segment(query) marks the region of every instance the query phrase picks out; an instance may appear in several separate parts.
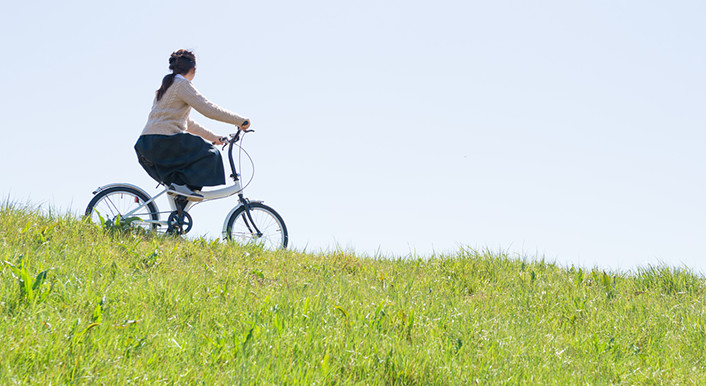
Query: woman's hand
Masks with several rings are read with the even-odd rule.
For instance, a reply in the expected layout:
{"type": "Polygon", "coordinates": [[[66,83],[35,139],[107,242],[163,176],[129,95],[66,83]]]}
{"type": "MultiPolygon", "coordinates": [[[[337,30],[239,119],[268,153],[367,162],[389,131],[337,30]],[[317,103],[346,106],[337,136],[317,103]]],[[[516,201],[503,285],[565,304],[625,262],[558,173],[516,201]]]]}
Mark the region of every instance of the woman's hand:
{"type": "Polygon", "coordinates": [[[224,144],[229,139],[226,137],[221,137],[219,138],[213,142],[214,145],[219,146],[224,144]]]}
{"type": "Polygon", "coordinates": [[[246,119],[239,127],[240,130],[246,130],[250,127],[250,123],[249,119],[246,119]]]}

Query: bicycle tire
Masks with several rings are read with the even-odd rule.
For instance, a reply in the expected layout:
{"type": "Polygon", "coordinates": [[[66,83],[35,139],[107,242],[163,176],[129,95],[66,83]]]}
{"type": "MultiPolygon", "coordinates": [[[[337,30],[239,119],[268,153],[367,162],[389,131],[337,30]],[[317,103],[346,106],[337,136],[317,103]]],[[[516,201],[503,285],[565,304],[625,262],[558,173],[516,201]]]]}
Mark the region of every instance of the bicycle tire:
{"type": "Polygon", "coordinates": [[[226,238],[244,244],[248,244],[252,243],[261,245],[267,249],[286,249],[288,242],[288,232],[285,224],[282,218],[275,210],[268,206],[257,202],[249,203],[250,211],[250,216],[263,235],[259,237],[255,235],[246,212],[246,208],[242,206],[232,213],[228,221],[226,229],[226,238]]]}
{"type": "MultiPolygon", "coordinates": [[[[89,203],[87,207],[84,215],[89,218],[95,223],[100,225],[101,221],[99,215],[103,217],[104,221],[114,221],[118,216],[125,221],[124,213],[127,213],[134,208],[148,201],[151,198],[137,190],[129,187],[118,186],[108,188],[97,193],[89,203]]],[[[159,221],[159,216],[157,206],[152,202],[146,205],[146,209],[132,215],[142,220],[146,220],[159,221]]],[[[157,230],[159,224],[153,223],[145,223],[142,221],[136,221],[131,223],[146,230],[157,230]]]]}

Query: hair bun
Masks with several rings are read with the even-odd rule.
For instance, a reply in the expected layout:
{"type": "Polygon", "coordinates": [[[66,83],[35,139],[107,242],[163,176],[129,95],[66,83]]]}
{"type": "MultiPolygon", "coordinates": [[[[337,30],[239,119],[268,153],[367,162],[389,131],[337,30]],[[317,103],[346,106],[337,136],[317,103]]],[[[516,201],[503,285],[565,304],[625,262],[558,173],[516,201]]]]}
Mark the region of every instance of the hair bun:
{"type": "Polygon", "coordinates": [[[185,49],[181,49],[174,52],[170,55],[169,62],[169,69],[176,72],[178,71],[180,73],[185,70],[187,71],[195,66],[196,60],[194,53],[185,49]]]}

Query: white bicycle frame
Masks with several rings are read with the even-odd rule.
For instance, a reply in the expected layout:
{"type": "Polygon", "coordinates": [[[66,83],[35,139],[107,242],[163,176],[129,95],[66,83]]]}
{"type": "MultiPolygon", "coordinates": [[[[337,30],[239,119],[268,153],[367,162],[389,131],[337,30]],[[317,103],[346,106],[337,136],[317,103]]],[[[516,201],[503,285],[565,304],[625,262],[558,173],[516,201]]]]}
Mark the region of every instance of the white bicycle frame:
{"type": "MultiPolygon", "coordinates": [[[[168,227],[167,221],[161,221],[159,218],[161,213],[157,206],[156,199],[168,192],[168,187],[153,197],[141,188],[133,184],[121,183],[115,183],[99,187],[93,194],[96,194],[103,190],[114,187],[128,187],[136,190],[148,197],[148,200],[129,212],[122,215],[125,218],[130,218],[134,214],[145,207],[152,202],[157,209],[158,220],[142,220],[146,223],[156,224],[168,227]]],[[[220,189],[209,191],[203,191],[199,192],[204,196],[203,200],[197,201],[189,201],[184,209],[186,212],[195,205],[209,201],[220,199],[232,196],[242,192],[243,188],[239,179],[233,185],[220,189]]],[[[239,202],[228,214],[225,218],[223,225],[222,234],[226,235],[226,231],[228,220],[234,212],[242,206],[242,202],[239,202]]],[[[167,193],[168,201],[172,212],[177,210],[176,200],[176,196],[167,193]]],[[[251,200],[250,202],[263,202],[261,201],[251,200]]]]}

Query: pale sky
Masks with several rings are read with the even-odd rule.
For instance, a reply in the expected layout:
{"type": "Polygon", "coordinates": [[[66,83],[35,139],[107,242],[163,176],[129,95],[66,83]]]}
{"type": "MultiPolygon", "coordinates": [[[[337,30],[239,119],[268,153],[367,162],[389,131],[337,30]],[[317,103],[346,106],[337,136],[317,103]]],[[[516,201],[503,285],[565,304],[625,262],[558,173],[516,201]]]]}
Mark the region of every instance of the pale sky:
{"type": "MultiPolygon", "coordinates": [[[[706,64],[706,3],[699,1],[367,1],[159,1],[8,2],[0,15],[1,39],[0,124],[3,128],[0,192],[3,198],[81,214],[96,187],[113,182],[130,182],[156,195],[155,184],[139,166],[132,147],[145,124],[155,91],[168,71],[168,54],[181,47],[195,50],[198,66],[194,85],[214,103],[251,118],[255,131],[244,144],[255,160],[256,174],[245,195],[273,206],[286,220],[293,248],[311,251],[347,249],[362,255],[421,256],[454,251],[463,246],[579,266],[626,270],[662,263],[706,272],[705,140],[706,64]]],[[[235,197],[195,207],[193,236],[219,237],[226,212],[236,203],[235,197]]],[[[233,128],[192,113],[193,118],[219,134],[231,132],[233,128]]]]}

